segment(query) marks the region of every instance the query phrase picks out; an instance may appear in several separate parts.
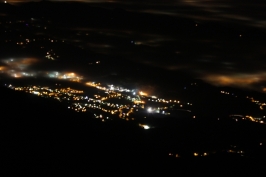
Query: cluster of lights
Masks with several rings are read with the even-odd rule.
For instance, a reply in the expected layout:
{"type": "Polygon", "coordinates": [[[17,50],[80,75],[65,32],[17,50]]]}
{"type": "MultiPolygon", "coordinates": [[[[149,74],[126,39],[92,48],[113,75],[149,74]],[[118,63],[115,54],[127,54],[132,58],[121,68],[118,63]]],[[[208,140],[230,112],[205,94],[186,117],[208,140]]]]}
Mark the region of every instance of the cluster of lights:
{"type": "Polygon", "coordinates": [[[53,72],[49,72],[47,73],[48,77],[53,78],[62,79],[66,79],[71,81],[78,82],[83,79],[83,77],[78,75],[77,74],[72,72],[73,73],[65,73],[53,72]]]}
{"type": "MultiPolygon", "coordinates": [[[[262,102],[261,102],[258,100],[256,100],[252,97],[246,96],[246,98],[250,100],[252,102],[260,106],[258,107],[262,110],[264,110],[264,106],[266,106],[266,103],[262,102]]],[[[222,91],[220,92],[223,94],[231,95],[237,97],[234,93],[231,94],[230,92],[222,91]]]]}
{"type": "MultiPolygon", "coordinates": [[[[224,152],[230,154],[239,154],[240,156],[244,156],[245,152],[244,150],[239,148],[236,146],[231,145],[230,147],[224,150],[218,151],[213,151],[197,152],[193,152],[189,155],[191,156],[198,157],[205,157],[210,155],[215,154],[222,152],[224,152]]],[[[181,153],[175,153],[172,152],[168,153],[168,156],[178,158],[183,157],[183,156],[181,153]]],[[[263,143],[260,143],[260,147],[262,144],[263,143]]],[[[184,158],[185,156],[184,154],[184,158]]]]}
{"type": "Polygon", "coordinates": [[[265,116],[261,117],[255,117],[248,115],[245,116],[241,115],[233,114],[235,115],[230,115],[230,117],[231,117],[237,122],[240,120],[248,120],[250,121],[264,124],[265,123],[264,118],[265,120],[265,116]]]}
{"type": "MultiPolygon", "coordinates": [[[[83,90],[77,90],[69,88],[58,88],[52,89],[48,87],[39,87],[35,86],[29,87],[9,87],[16,90],[23,91],[47,98],[52,98],[56,99],[61,102],[67,101],[69,104],[68,108],[73,110],[77,112],[91,112],[95,113],[95,118],[100,118],[104,120],[108,118],[110,120],[115,117],[123,119],[127,121],[131,120],[135,120],[133,113],[136,113],[141,110],[144,110],[145,106],[145,102],[141,98],[146,98],[145,93],[141,92],[137,95],[135,91],[120,87],[117,87],[113,85],[108,85],[104,86],[100,83],[91,82],[87,82],[86,85],[92,87],[102,91],[95,94],[91,97],[85,96],[83,90]],[[115,103],[114,98],[119,100],[123,98],[126,102],[123,104],[119,104],[115,103]]],[[[70,79],[78,76],[74,73],[67,73],[63,74],[58,72],[50,72],[48,76],[63,79],[70,79]]],[[[152,126],[139,124],[144,129],[150,129],[152,126]]],[[[157,111],[150,107],[147,112],[157,111]]],[[[157,99],[156,95],[151,97],[154,99],[157,99]]],[[[162,114],[167,114],[164,110],[162,114]]],[[[168,106],[162,108],[168,109],[168,106]]],[[[165,105],[165,102],[160,103],[165,105]]]]}
{"type": "Polygon", "coordinates": [[[59,56],[55,54],[56,53],[52,51],[54,50],[51,50],[47,52],[45,57],[52,60],[55,60],[55,58],[59,58],[59,56]]]}

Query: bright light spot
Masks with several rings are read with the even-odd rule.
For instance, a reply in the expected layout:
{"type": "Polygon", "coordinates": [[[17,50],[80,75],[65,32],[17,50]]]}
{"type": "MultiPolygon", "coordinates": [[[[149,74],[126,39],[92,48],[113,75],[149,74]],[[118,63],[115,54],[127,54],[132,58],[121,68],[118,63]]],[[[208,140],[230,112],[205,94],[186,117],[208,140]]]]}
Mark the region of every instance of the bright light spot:
{"type": "Polygon", "coordinates": [[[148,94],[141,91],[138,93],[143,96],[146,96],[148,94]]]}
{"type": "Polygon", "coordinates": [[[152,108],[148,108],[147,110],[148,112],[152,112],[152,108]]]}
{"type": "Polygon", "coordinates": [[[112,85],[111,84],[110,90],[114,90],[114,86],[112,85]]]}
{"type": "Polygon", "coordinates": [[[7,3],[7,1],[4,1],[4,3],[7,3]]]}
{"type": "Polygon", "coordinates": [[[151,128],[147,125],[143,125],[143,128],[145,129],[149,129],[151,128]]]}

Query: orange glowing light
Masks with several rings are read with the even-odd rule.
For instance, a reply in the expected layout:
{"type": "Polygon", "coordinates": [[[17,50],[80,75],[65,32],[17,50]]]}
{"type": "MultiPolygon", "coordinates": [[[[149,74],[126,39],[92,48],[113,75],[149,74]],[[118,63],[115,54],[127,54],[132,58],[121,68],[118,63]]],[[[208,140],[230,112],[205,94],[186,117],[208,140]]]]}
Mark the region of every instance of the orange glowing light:
{"type": "Polygon", "coordinates": [[[147,96],[147,93],[140,91],[139,94],[143,96],[147,96]]]}
{"type": "Polygon", "coordinates": [[[226,76],[214,75],[209,75],[204,77],[203,79],[207,81],[216,85],[228,85],[245,86],[250,85],[258,82],[265,79],[266,78],[262,78],[260,74],[251,74],[249,75],[230,75],[226,76]]]}

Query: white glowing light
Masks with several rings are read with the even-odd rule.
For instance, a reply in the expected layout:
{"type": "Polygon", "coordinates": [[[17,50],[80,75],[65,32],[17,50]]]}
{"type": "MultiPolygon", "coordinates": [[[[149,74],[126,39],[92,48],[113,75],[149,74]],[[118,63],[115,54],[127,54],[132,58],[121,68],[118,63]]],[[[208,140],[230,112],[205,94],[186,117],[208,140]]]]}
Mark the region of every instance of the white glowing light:
{"type": "Polygon", "coordinates": [[[145,129],[149,129],[151,128],[147,125],[143,125],[143,128],[145,129]]]}

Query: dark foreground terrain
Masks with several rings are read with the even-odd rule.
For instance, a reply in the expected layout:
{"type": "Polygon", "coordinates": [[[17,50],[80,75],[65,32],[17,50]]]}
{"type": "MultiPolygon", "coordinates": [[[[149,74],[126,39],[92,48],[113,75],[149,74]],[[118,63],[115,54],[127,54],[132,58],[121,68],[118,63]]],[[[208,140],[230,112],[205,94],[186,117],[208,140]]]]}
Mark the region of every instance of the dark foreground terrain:
{"type": "Polygon", "coordinates": [[[125,175],[137,174],[138,175],[150,175],[185,174],[186,176],[192,174],[221,175],[240,174],[244,173],[251,175],[264,172],[265,149],[261,147],[256,146],[265,136],[265,126],[259,126],[256,124],[250,124],[242,123],[238,124],[228,121],[218,124],[214,122],[206,121],[187,121],[177,122],[177,126],[169,126],[168,128],[145,130],[140,129],[133,123],[115,121],[102,123],[97,119],[93,119],[88,115],[75,113],[69,110],[58,102],[11,90],[1,87],[0,90],[1,112],[1,145],[3,148],[1,154],[1,158],[4,162],[2,173],[10,175],[33,175],[38,176],[42,175],[46,176],[67,174],[70,175],[80,176],[85,174],[104,175],[112,174],[125,175]],[[169,152],[180,152],[180,154],[189,154],[195,151],[216,150],[222,149],[234,143],[243,147],[247,155],[241,156],[223,153],[218,153],[204,157],[183,156],[179,158],[169,157],[169,152]]]}

